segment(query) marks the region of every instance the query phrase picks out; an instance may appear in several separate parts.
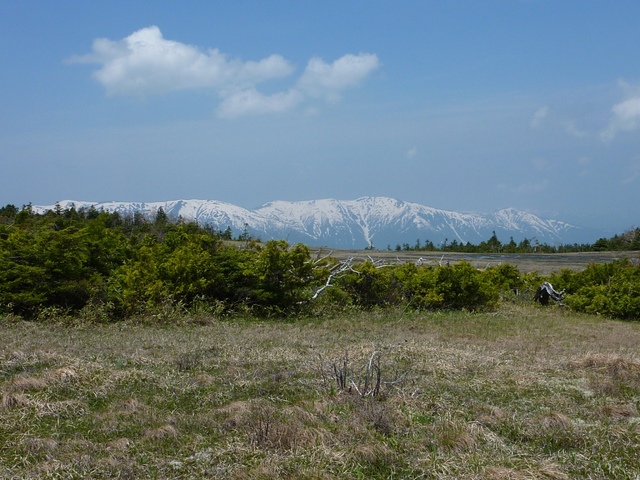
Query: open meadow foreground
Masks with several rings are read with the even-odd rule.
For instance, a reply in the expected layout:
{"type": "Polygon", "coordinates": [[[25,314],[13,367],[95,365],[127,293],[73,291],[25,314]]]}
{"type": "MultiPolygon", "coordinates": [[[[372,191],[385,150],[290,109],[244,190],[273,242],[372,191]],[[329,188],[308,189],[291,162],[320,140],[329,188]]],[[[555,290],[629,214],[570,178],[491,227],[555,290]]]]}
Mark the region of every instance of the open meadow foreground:
{"type": "Polygon", "coordinates": [[[599,478],[640,479],[640,324],[574,313],[557,305],[545,308],[505,301],[497,311],[488,313],[444,312],[362,312],[323,318],[288,321],[225,320],[198,316],[100,324],[23,322],[12,317],[3,318],[0,345],[0,478],[265,478],[341,479],[345,478],[550,479],[599,478]]]}

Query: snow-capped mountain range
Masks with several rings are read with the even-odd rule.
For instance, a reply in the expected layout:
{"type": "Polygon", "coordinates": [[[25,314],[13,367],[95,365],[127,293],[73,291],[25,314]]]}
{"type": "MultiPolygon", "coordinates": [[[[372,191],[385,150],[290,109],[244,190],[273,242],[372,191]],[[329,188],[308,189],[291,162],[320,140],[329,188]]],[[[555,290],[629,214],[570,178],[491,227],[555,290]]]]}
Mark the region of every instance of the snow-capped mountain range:
{"type": "MultiPolygon", "coordinates": [[[[138,212],[153,219],[161,207],[169,217],[195,221],[202,225],[209,225],[222,231],[230,227],[235,236],[246,230],[253,237],[263,239],[287,239],[291,244],[300,242],[313,246],[326,246],[332,248],[363,248],[373,246],[381,249],[407,243],[413,246],[418,239],[423,243],[428,240],[439,246],[444,240],[476,244],[489,239],[494,231],[502,243],[507,243],[512,236],[516,242],[526,239],[552,245],[585,242],[588,231],[561,221],[542,219],[533,214],[511,208],[502,209],[489,214],[465,213],[443,210],[385,197],[363,197],[355,200],[344,200],[327,199],[295,202],[275,201],[251,210],[216,200],[180,200],[160,202],[110,202],[62,201],[57,203],[63,210],[73,205],[77,209],[93,208],[128,215],[138,212]]],[[[57,206],[32,206],[35,212],[42,213],[57,206]]]]}

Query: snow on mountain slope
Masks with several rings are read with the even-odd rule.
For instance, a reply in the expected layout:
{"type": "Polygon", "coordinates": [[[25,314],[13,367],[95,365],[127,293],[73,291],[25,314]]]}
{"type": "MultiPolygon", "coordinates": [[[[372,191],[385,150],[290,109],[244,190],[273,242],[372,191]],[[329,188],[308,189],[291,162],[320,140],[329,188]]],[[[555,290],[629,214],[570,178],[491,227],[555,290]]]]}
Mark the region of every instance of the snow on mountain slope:
{"type": "MultiPolygon", "coordinates": [[[[446,240],[451,241],[478,243],[489,239],[494,231],[502,242],[507,242],[511,236],[516,242],[527,238],[550,244],[578,242],[581,230],[562,221],[542,219],[530,213],[508,208],[488,214],[466,213],[442,210],[386,197],[364,197],[345,201],[328,199],[294,202],[274,201],[252,210],[216,200],[181,200],[162,202],[92,202],[64,201],[57,204],[62,208],[93,208],[128,215],[138,212],[153,218],[161,207],[169,217],[180,217],[222,230],[230,226],[235,236],[247,229],[251,235],[262,239],[283,238],[292,243],[301,242],[317,246],[323,245],[335,248],[363,248],[373,245],[378,248],[394,247],[398,244],[429,240],[437,245],[446,240]]],[[[34,211],[42,213],[56,206],[33,206],[34,211]]]]}

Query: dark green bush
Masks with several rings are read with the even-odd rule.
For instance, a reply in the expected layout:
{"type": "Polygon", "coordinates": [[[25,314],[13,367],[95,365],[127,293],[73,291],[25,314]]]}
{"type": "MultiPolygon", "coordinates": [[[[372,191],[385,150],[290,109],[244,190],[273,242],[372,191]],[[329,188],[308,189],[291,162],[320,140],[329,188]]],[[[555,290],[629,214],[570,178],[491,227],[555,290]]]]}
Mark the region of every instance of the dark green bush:
{"type": "Polygon", "coordinates": [[[454,309],[465,309],[474,311],[494,308],[497,304],[499,299],[499,289],[497,285],[492,284],[489,277],[486,273],[475,268],[467,262],[461,262],[450,267],[440,267],[437,272],[437,291],[442,295],[444,308],[454,309]]]}
{"type": "Polygon", "coordinates": [[[350,297],[354,305],[364,308],[382,308],[406,304],[415,309],[465,309],[473,311],[494,308],[497,304],[499,297],[499,285],[491,283],[492,276],[478,270],[465,261],[452,266],[442,267],[420,266],[409,264],[390,266],[377,266],[370,262],[364,262],[342,279],[339,285],[350,297]]]}
{"type": "Polygon", "coordinates": [[[605,315],[610,317],[635,320],[640,319],[640,266],[634,264],[628,260],[622,260],[604,264],[591,264],[583,272],[571,272],[566,270],[557,275],[551,277],[555,285],[568,291],[564,302],[576,311],[605,315]]]}
{"type": "Polygon", "coordinates": [[[401,285],[395,277],[394,272],[398,267],[390,266],[376,266],[369,260],[358,265],[350,272],[336,282],[338,287],[342,289],[349,297],[352,304],[365,309],[390,307],[399,304],[402,299],[402,290],[401,285]]]}

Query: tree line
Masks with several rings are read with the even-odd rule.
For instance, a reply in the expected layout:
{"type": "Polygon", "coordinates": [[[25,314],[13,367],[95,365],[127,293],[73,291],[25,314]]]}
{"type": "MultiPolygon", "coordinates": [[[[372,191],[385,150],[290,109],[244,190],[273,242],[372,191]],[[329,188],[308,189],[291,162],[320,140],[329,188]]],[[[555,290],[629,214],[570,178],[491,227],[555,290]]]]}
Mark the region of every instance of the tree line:
{"type": "MultiPolygon", "coordinates": [[[[0,314],[39,319],[79,316],[96,321],[108,321],[144,315],[150,318],[170,317],[177,312],[198,312],[217,315],[244,313],[263,316],[316,315],[352,309],[380,309],[398,307],[423,310],[450,309],[484,310],[495,308],[500,301],[521,291],[535,289],[543,279],[535,273],[521,274],[515,266],[501,265],[480,270],[465,262],[447,266],[428,266],[409,263],[393,265],[376,264],[372,261],[350,263],[331,258],[314,256],[306,244],[290,245],[285,240],[257,241],[244,232],[232,242],[230,229],[223,231],[180,219],[171,219],[160,209],[152,219],[140,214],[128,216],[93,209],[57,208],[38,215],[27,206],[21,209],[8,205],[0,209],[0,314]]],[[[581,273],[563,271],[550,279],[560,288],[568,288],[567,303],[573,309],[632,319],[640,317],[640,268],[627,260],[604,266],[593,265],[581,273]]],[[[501,246],[494,234],[486,245],[501,246]]]]}
{"type": "MultiPolygon", "coordinates": [[[[640,228],[636,228],[619,235],[617,234],[610,238],[601,238],[592,244],[586,243],[561,244],[553,245],[539,242],[535,239],[524,239],[517,244],[511,236],[508,243],[502,243],[494,231],[490,238],[477,244],[459,242],[456,238],[450,242],[446,238],[442,243],[437,245],[428,239],[423,242],[418,239],[413,246],[408,243],[396,244],[394,251],[420,251],[443,252],[476,253],[558,253],[608,251],[631,251],[640,250],[640,228]]],[[[389,244],[386,250],[393,250],[389,244]]]]}

